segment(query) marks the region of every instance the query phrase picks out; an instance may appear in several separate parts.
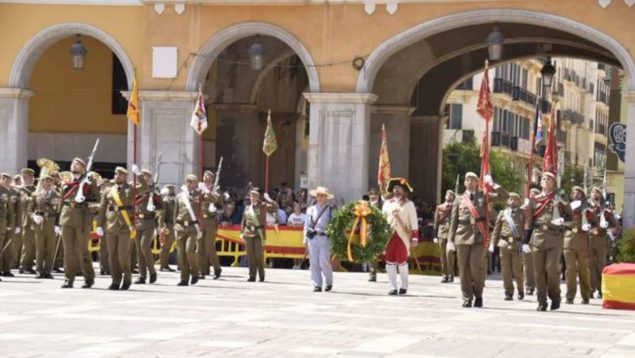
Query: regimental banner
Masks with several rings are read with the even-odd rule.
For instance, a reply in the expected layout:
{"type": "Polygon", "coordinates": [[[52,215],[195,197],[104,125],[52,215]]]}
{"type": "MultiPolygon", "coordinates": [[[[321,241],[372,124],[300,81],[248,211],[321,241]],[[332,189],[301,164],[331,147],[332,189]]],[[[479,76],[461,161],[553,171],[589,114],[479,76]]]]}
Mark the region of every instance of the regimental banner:
{"type": "Polygon", "coordinates": [[[617,122],[610,125],[609,130],[609,144],[608,149],[618,157],[621,162],[625,163],[626,139],[626,126],[622,123],[617,122]]]}

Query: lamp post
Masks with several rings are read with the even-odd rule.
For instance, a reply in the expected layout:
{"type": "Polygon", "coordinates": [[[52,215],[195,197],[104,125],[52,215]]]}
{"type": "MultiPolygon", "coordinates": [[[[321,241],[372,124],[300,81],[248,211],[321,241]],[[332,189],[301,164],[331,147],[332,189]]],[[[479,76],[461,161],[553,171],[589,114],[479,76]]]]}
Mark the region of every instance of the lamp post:
{"type": "Polygon", "coordinates": [[[256,36],[255,42],[250,45],[248,52],[250,59],[252,69],[258,71],[263,68],[264,60],[264,48],[263,44],[259,40],[259,36],[256,36]]]}
{"type": "Polygon", "coordinates": [[[542,113],[549,113],[549,106],[548,97],[552,83],[554,75],[556,71],[555,67],[551,63],[551,58],[547,56],[547,60],[541,69],[542,81],[542,87],[541,91],[542,103],[541,109],[542,113]]]}
{"type": "Polygon", "coordinates": [[[499,61],[502,57],[504,37],[500,31],[498,26],[494,26],[493,30],[487,37],[486,41],[488,48],[488,57],[490,61],[499,61]]]}
{"type": "Polygon", "coordinates": [[[77,34],[75,43],[71,46],[70,50],[72,65],[75,70],[82,70],[84,67],[87,51],[85,47],[82,42],[79,34],[77,34]]]}

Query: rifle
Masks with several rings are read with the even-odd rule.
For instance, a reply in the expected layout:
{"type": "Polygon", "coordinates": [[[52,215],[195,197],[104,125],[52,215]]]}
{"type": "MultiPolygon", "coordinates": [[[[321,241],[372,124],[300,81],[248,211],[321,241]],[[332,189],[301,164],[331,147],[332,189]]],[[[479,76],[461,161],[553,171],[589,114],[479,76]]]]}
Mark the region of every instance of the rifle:
{"type": "Polygon", "coordinates": [[[460,174],[457,174],[457,176],[455,186],[455,195],[458,195],[459,191],[459,184],[460,174]]]}
{"type": "Polygon", "coordinates": [[[161,152],[158,157],[155,165],[155,169],[154,176],[151,183],[150,183],[148,191],[149,199],[148,197],[147,209],[148,211],[153,212],[156,208],[155,204],[154,203],[154,195],[156,188],[156,184],[158,183],[160,167],[162,163],[162,161],[161,163],[163,153],[161,152]]]}
{"type": "Polygon", "coordinates": [[[96,154],[100,140],[100,138],[97,138],[92,151],[88,158],[88,160],[85,172],[81,179],[77,193],[74,200],[78,203],[83,203],[86,199],[83,193],[84,186],[89,183],[88,176],[93,164],[94,158],[96,154]]]}
{"type": "Polygon", "coordinates": [[[215,176],[215,180],[214,184],[212,188],[212,192],[216,192],[220,189],[219,186],[219,181],[221,169],[222,167],[223,157],[221,157],[215,176]]]}

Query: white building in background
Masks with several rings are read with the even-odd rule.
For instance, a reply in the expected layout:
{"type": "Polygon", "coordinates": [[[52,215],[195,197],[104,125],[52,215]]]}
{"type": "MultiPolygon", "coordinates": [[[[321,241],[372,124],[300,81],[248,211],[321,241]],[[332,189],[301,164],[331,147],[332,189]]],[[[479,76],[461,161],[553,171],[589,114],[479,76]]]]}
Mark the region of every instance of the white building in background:
{"type": "MultiPolygon", "coordinates": [[[[609,104],[608,66],[594,62],[568,58],[555,58],[556,73],[548,103],[542,103],[541,107],[550,112],[554,101],[558,128],[559,155],[566,165],[588,166],[605,168],[606,158],[609,104]]],[[[518,170],[525,174],[530,154],[530,136],[542,85],[541,70],[543,61],[532,59],[523,61],[503,64],[490,69],[490,86],[492,93],[492,102],[495,108],[493,121],[490,125],[491,147],[508,154],[518,170]]],[[[460,84],[451,94],[448,101],[448,118],[443,137],[443,145],[475,138],[479,146],[486,123],[476,111],[479,89],[484,74],[480,73],[460,84]]],[[[545,121],[544,128],[545,137],[547,132],[547,124],[545,121]]]]}

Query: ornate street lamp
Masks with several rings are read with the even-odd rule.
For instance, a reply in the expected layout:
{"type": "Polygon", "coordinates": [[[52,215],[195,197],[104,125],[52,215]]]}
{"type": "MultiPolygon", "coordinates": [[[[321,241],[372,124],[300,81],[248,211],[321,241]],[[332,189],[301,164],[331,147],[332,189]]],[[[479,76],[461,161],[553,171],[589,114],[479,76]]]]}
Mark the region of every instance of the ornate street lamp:
{"type": "Polygon", "coordinates": [[[249,46],[248,52],[250,59],[252,69],[258,71],[263,68],[264,60],[264,47],[262,43],[261,44],[257,35],[255,40],[256,41],[249,46]]]}
{"type": "Polygon", "coordinates": [[[81,41],[79,33],[76,36],[77,40],[71,47],[70,51],[73,69],[77,70],[82,70],[84,67],[87,51],[85,47],[81,41]]]}
{"type": "Polygon", "coordinates": [[[546,63],[543,66],[540,72],[541,72],[543,80],[543,86],[546,88],[550,88],[552,84],[552,81],[556,71],[555,67],[552,65],[551,61],[551,57],[547,57],[546,63]]]}
{"type": "Polygon", "coordinates": [[[504,37],[496,25],[493,30],[487,37],[486,41],[488,48],[488,56],[490,61],[499,61],[502,57],[504,37]]]}

